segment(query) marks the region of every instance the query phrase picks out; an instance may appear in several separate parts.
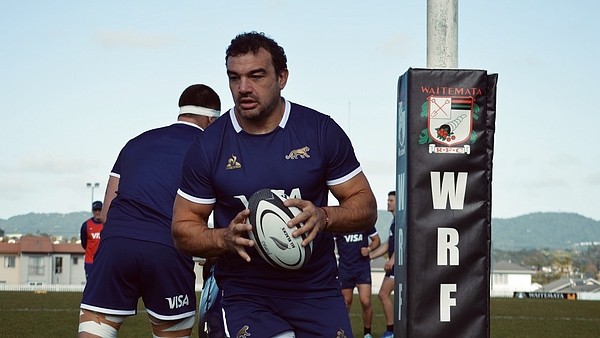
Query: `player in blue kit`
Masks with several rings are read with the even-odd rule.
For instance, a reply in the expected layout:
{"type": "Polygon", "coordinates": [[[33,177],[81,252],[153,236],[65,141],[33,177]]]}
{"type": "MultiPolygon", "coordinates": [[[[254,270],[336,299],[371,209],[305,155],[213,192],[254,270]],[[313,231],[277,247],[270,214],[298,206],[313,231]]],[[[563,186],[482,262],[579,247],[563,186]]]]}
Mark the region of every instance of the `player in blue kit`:
{"type": "Polygon", "coordinates": [[[370,258],[374,259],[388,253],[388,258],[384,266],[385,274],[378,296],[382,304],[387,326],[382,338],[393,338],[394,336],[393,330],[394,318],[393,303],[390,297],[391,294],[394,290],[394,274],[395,252],[395,223],[396,201],[396,195],[395,191],[388,192],[387,209],[394,217],[390,225],[389,236],[388,240],[381,245],[374,251],[370,254],[370,258]]]}
{"type": "Polygon", "coordinates": [[[116,337],[119,329],[126,317],[137,313],[138,298],[142,297],[151,324],[154,337],[189,337],[195,321],[196,307],[194,262],[191,257],[176,250],[171,234],[173,204],[182,175],[182,164],[188,148],[198,134],[219,116],[221,105],[219,97],[210,87],[203,85],[192,85],[181,94],[179,102],[180,110],[177,122],[172,125],[147,131],[129,141],[121,151],[110,174],[101,218],[105,221],[101,240],[90,275],[83,293],[79,323],[79,337],[116,337]]]}
{"type": "Polygon", "coordinates": [[[364,338],[372,338],[371,333],[371,327],[373,314],[371,303],[372,287],[371,270],[369,254],[377,248],[380,244],[380,239],[376,229],[372,226],[369,230],[348,234],[339,234],[335,235],[335,239],[339,258],[339,272],[338,276],[348,311],[350,313],[353,297],[353,291],[355,287],[357,288],[362,309],[363,329],[364,338]],[[371,241],[369,244],[369,237],[371,241]]]}
{"type": "Polygon", "coordinates": [[[177,248],[186,254],[201,257],[219,257],[215,267],[215,276],[222,293],[222,307],[228,336],[241,338],[260,337],[352,337],[350,322],[338,280],[333,238],[333,233],[346,233],[364,230],[374,225],[377,215],[375,199],[346,134],[331,118],[314,110],[291,102],[280,96],[288,80],[287,60],[283,48],[262,33],[242,33],[232,40],[226,52],[226,68],[235,105],[199,137],[190,147],[184,163],[182,183],[175,201],[172,231],[177,248]],[[308,234],[302,245],[313,243],[312,256],[306,265],[296,271],[273,267],[260,257],[248,235],[251,225],[246,223],[248,200],[253,193],[264,188],[283,190],[290,198],[283,204],[300,208],[302,212],[288,223],[289,227],[304,223],[292,236],[308,234]],[[338,200],[339,206],[327,207],[329,191],[338,200]],[[208,228],[208,218],[214,208],[214,229],[208,228]]]}

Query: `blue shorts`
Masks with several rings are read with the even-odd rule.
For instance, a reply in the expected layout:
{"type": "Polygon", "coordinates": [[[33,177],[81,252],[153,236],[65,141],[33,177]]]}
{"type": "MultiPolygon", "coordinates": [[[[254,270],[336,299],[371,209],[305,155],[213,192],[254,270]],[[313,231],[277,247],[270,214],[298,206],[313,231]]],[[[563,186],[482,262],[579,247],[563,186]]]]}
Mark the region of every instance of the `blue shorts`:
{"type": "Polygon", "coordinates": [[[340,282],[342,289],[354,289],[357,285],[364,284],[372,284],[371,273],[371,268],[369,263],[365,264],[366,265],[352,267],[351,269],[340,266],[338,273],[338,279],[340,282]]]}
{"type": "Polygon", "coordinates": [[[193,260],[188,256],[183,255],[174,248],[162,244],[125,238],[109,237],[101,240],[94,262],[94,266],[88,278],[82,297],[81,308],[106,314],[119,315],[134,315],[137,311],[138,299],[141,297],[149,314],[161,320],[175,320],[195,315],[196,311],[195,277],[193,260]]]}
{"type": "Polygon", "coordinates": [[[343,295],[338,296],[307,299],[279,298],[269,298],[252,295],[240,295],[224,296],[222,300],[225,321],[230,337],[270,337],[286,331],[295,331],[295,338],[336,337],[343,337],[354,338],[343,295]]]}
{"type": "Polygon", "coordinates": [[[87,276],[88,277],[93,266],[93,263],[86,263],[85,262],[84,267],[86,278],[87,280],[87,276]]]}

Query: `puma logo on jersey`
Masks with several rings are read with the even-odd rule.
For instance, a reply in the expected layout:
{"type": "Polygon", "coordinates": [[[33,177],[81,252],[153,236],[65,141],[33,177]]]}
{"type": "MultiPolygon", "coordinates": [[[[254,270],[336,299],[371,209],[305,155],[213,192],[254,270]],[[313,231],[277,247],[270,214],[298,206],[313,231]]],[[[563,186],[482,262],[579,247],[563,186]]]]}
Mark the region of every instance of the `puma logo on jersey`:
{"type": "Polygon", "coordinates": [[[363,241],[363,234],[352,234],[348,235],[344,235],[344,237],[347,243],[355,242],[359,242],[363,241]]]}
{"type": "Polygon", "coordinates": [[[184,306],[189,305],[189,299],[187,295],[178,295],[176,296],[164,298],[168,301],[170,310],[171,309],[180,308],[184,306]]]}
{"type": "Polygon", "coordinates": [[[247,338],[252,335],[248,332],[249,327],[248,325],[244,325],[241,330],[239,330],[237,334],[237,338],[247,338]]]}
{"type": "Polygon", "coordinates": [[[307,152],[311,149],[307,146],[305,146],[299,149],[292,150],[289,154],[284,157],[287,159],[298,159],[299,157],[302,158],[310,158],[310,156],[307,152]]]}

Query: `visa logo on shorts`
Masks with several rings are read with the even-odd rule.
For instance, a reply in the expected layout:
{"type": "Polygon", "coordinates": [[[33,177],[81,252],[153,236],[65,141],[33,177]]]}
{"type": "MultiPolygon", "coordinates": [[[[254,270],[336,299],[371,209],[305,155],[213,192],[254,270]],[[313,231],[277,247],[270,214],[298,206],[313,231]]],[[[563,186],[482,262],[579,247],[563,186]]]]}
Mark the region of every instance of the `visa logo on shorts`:
{"type": "Polygon", "coordinates": [[[347,243],[355,242],[359,242],[363,241],[363,234],[352,234],[348,235],[344,235],[344,237],[347,243]]]}
{"type": "Polygon", "coordinates": [[[165,298],[169,303],[169,308],[171,309],[180,308],[184,306],[189,305],[189,299],[187,295],[179,295],[168,298],[170,297],[165,298]]]}

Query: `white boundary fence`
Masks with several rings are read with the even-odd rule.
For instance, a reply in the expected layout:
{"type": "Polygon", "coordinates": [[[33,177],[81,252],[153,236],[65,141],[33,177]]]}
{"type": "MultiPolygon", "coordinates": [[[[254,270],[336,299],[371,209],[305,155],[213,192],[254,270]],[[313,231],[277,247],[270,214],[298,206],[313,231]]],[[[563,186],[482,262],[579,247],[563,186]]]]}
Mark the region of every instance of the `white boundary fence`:
{"type": "MultiPolygon", "coordinates": [[[[38,285],[16,284],[0,284],[0,291],[41,292],[39,291],[48,292],[82,292],[85,286],[86,285],[75,285],[53,284],[38,285]]],[[[384,273],[378,271],[378,273],[373,273],[372,282],[373,280],[372,289],[372,294],[378,294],[379,290],[384,273]]],[[[492,290],[490,293],[490,297],[495,298],[513,298],[515,291],[503,290],[492,290]]],[[[580,292],[577,295],[577,300],[585,300],[600,301],[600,293],[580,292]]],[[[200,284],[196,284],[196,292],[202,291],[202,285],[200,284]]]]}
{"type": "MultiPolygon", "coordinates": [[[[43,291],[46,292],[83,292],[85,285],[77,285],[55,284],[29,285],[25,284],[0,284],[0,292],[5,291],[12,291],[35,292],[43,291]]],[[[196,284],[195,289],[196,293],[202,291],[202,284],[196,284]]]]}
{"type": "Polygon", "coordinates": [[[35,292],[35,291],[58,292],[82,292],[84,288],[84,285],[77,285],[55,284],[38,285],[16,284],[0,284],[0,291],[30,291],[35,292]]]}

